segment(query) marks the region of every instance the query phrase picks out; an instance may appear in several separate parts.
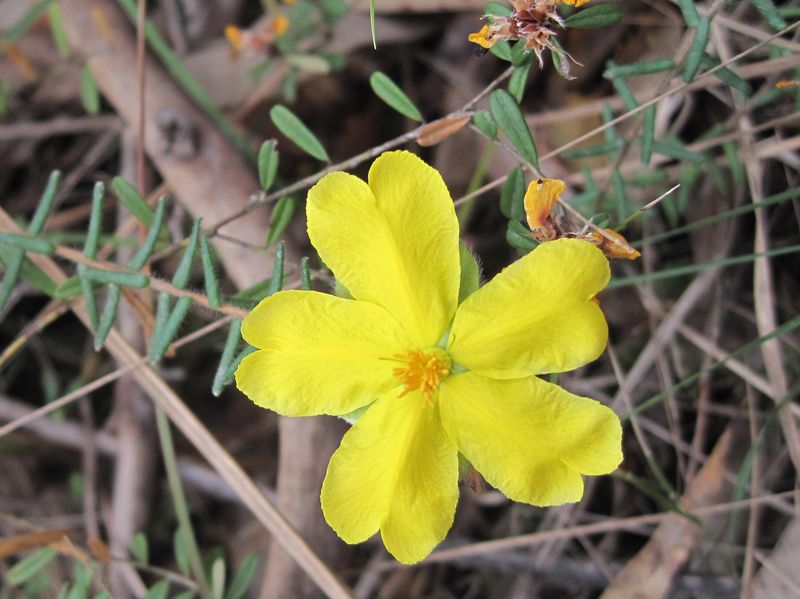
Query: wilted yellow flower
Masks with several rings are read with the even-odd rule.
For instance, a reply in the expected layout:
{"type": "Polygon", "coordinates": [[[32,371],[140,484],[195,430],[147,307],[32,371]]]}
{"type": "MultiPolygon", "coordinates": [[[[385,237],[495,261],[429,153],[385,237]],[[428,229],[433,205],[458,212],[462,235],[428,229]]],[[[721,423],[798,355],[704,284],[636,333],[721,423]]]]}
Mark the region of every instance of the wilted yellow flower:
{"type": "Polygon", "coordinates": [[[614,259],[624,259],[633,260],[640,257],[641,253],[631,246],[621,234],[611,229],[605,228],[604,235],[597,231],[592,231],[590,234],[592,240],[603,252],[608,257],[614,259]]]}
{"type": "Polygon", "coordinates": [[[598,402],[572,394],[536,375],[569,371],[597,358],[607,345],[607,324],[594,297],[610,279],[608,261],[596,247],[584,240],[564,239],[541,245],[459,303],[460,268],[458,223],[452,200],[440,174],[409,152],[390,152],[376,159],[366,181],[342,172],[330,173],[309,191],[307,205],[308,235],[323,260],[355,299],[346,299],[312,291],[282,291],[264,300],[243,320],[242,335],[259,350],[244,359],[236,372],[237,386],[255,403],[287,416],[346,415],[365,408],[330,460],[320,497],[326,521],[348,543],[361,543],[379,531],[388,550],[401,562],[414,563],[426,557],[451,528],[458,497],[459,452],[494,486],[514,500],[542,506],[578,501],[583,494],[583,476],[613,472],[621,460],[621,426],[615,413],[598,402]]]}
{"type": "Polygon", "coordinates": [[[558,179],[540,178],[530,183],[524,198],[524,204],[528,225],[535,234],[538,241],[551,241],[561,236],[552,216],[552,210],[559,197],[566,187],[564,182],[558,179]]]}

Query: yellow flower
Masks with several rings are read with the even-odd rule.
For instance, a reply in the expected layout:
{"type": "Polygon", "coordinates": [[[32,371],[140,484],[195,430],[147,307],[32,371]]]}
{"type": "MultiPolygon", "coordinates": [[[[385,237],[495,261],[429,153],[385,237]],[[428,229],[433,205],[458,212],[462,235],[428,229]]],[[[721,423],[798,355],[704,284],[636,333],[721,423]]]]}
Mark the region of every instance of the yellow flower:
{"type": "Polygon", "coordinates": [[[591,0],[561,0],[562,3],[575,6],[576,7],[580,7],[585,4],[589,2],[591,0]]]}
{"type": "Polygon", "coordinates": [[[488,49],[494,46],[496,42],[494,38],[490,36],[490,29],[488,25],[484,25],[479,32],[469,34],[468,39],[470,42],[478,44],[484,49],[488,49]]]}
{"type": "Polygon", "coordinates": [[[551,215],[552,209],[566,186],[564,182],[557,179],[541,178],[531,182],[524,197],[524,205],[526,216],[529,226],[537,235],[538,241],[552,241],[561,235],[551,215]]]}
{"type": "Polygon", "coordinates": [[[609,279],[608,261],[596,247],[584,240],[564,239],[544,244],[509,267],[458,305],[460,273],[458,224],[450,195],[439,173],[408,152],[385,153],[372,164],[367,182],[341,171],[327,175],[308,193],[307,214],[309,236],[320,256],[355,299],[346,299],[312,291],[282,291],[262,301],[243,322],[243,338],[260,350],[245,358],[236,372],[237,386],[255,403],[287,416],[344,415],[369,406],[344,437],[330,461],[320,497],[326,521],[348,543],[361,543],[379,531],[388,550],[402,563],[415,563],[428,555],[452,526],[458,495],[459,451],[494,486],[514,500],[542,506],[579,501],[583,492],[582,476],[613,472],[621,460],[621,428],[616,414],[598,402],[571,394],[535,375],[572,370],[597,358],[607,345],[607,324],[594,297],[609,279]]]}

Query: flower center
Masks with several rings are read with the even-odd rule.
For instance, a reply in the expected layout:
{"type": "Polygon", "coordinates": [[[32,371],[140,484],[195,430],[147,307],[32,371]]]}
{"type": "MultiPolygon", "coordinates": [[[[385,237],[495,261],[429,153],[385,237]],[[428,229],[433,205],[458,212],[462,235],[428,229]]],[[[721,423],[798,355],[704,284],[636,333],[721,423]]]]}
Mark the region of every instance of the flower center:
{"type": "Polygon", "coordinates": [[[445,351],[440,348],[433,348],[426,350],[410,350],[403,354],[399,354],[395,357],[405,365],[394,369],[393,373],[405,387],[400,396],[401,397],[412,391],[421,391],[427,403],[431,403],[435,391],[443,379],[447,377],[451,370],[451,361],[445,351]]]}

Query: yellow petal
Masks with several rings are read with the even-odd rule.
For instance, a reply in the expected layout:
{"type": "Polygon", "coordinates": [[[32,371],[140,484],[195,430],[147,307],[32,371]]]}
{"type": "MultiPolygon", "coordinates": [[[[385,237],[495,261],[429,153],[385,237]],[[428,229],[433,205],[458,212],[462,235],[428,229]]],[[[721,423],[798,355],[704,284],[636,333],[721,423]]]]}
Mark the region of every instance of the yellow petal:
{"type": "Polygon", "coordinates": [[[449,377],[440,387],[440,403],[443,423],[459,450],[488,481],[512,500],[543,506],[579,501],[584,490],[581,474],[599,475],[613,472],[622,460],[621,443],[621,426],[617,416],[611,409],[593,400],[573,395],[558,387],[535,377],[511,380],[493,380],[474,373],[466,373],[449,377]]]}
{"type": "Polygon", "coordinates": [[[553,206],[566,187],[564,182],[557,179],[541,178],[531,182],[526,192],[524,199],[524,205],[528,224],[531,229],[541,228],[545,227],[550,217],[553,206]]]}
{"type": "Polygon", "coordinates": [[[321,502],[326,521],[346,543],[362,543],[380,529],[385,546],[398,561],[409,564],[423,560],[445,536],[453,521],[458,495],[458,466],[457,451],[441,424],[438,406],[425,401],[420,393],[414,392],[399,398],[399,389],[382,396],[345,435],[340,446],[331,459],[322,488],[321,502]]]}
{"type": "Polygon", "coordinates": [[[243,320],[242,333],[245,340],[261,350],[245,357],[236,372],[236,386],[255,403],[284,415],[299,416],[322,414],[342,415],[373,401],[398,383],[391,370],[396,366],[393,356],[409,348],[410,340],[393,318],[379,306],[310,291],[283,291],[265,299],[243,320]]]}
{"type": "Polygon", "coordinates": [[[473,33],[468,35],[468,41],[475,43],[486,49],[488,49],[495,45],[496,40],[492,39],[489,39],[489,25],[484,25],[479,32],[473,33]]]}
{"type": "Polygon", "coordinates": [[[471,295],[459,306],[450,335],[448,352],[455,363],[495,378],[517,378],[529,375],[572,370],[598,358],[605,348],[607,340],[607,326],[601,310],[592,299],[607,283],[610,275],[608,261],[599,250],[587,241],[566,238],[541,244],[528,255],[513,263],[486,285],[471,295]]]}
{"type": "Polygon", "coordinates": [[[356,299],[367,301],[383,306],[404,326],[419,347],[435,344],[440,338],[451,319],[457,304],[459,277],[458,225],[451,197],[439,173],[409,152],[391,152],[382,154],[373,164],[369,173],[369,186],[357,177],[340,172],[329,174],[309,191],[307,209],[309,237],[322,259],[356,299]]]}
{"type": "Polygon", "coordinates": [[[561,1],[565,4],[572,5],[578,7],[579,7],[589,2],[591,0],[563,0],[561,1]]]}

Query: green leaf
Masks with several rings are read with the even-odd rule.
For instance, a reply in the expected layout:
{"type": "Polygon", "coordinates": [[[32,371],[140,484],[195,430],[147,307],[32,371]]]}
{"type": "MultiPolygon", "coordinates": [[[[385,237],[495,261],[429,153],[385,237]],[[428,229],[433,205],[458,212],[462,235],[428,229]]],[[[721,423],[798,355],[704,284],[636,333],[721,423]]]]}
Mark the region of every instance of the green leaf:
{"type": "Polygon", "coordinates": [[[27,283],[49,296],[54,297],[57,286],[53,280],[34,263],[25,257],[24,252],[16,248],[0,245],[0,259],[6,267],[2,285],[0,289],[0,309],[4,306],[7,299],[16,284],[17,279],[21,277],[27,283]]]}
{"type": "Polygon", "coordinates": [[[142,599],[167,599],[170,588],[170,582],[165,579],[158,582],[148,589],[142,599]]]}
{"type": "Polygon", "coordinates": [[[99,352],[102,348],[109,333],[115,322],[121,293],[121,288],[117,285],[110,285],[108,291],[102,313],[95,331],[94,349],[99,352]]]}
{"type": "Polygon", "coordinates": [[[132,272],[105,270],[87,267],[82,276],[90,281],[101,284],[119,285],[124,287],[143,288],[149,286],[149,277],[144,274],[132,272]]]}
{"type": "Polygon", "coordinates": [[[348,8],[347,3],[343,0],[319,0],[320,7],[328,20],[333,24],[334,24],[340,19],[347,14],[348,8]]]}
{"type": "Polygon", "coordinates": [[[560,155],[566,159],[574,159],[583,158],[601,155],[608,155],[620,151],[625,145],[624,140],[617,138],[603,143],[585,147],[566,150],[560,155]]]}
{"type": "Polygon", "coordinates": [[[209,303],[212,308],[217,308],[221,305],[218,280],[216,275],[215,264],[210,244],[205,234],[201,233],[200,239],[201,259],[203,268],[205,288],[209,303]]]}
{"type": "Polygon", "coordinates": [[[47,255],[51,255],[56,250],[52,243],[47,240],[20,234],[12,233],[0,232],[0,243],[26,251],[47,255]]]}
{"type": "Polygon", "coordinates": [[[134,186],[121,177],[115,177],[112,181],[112,189],[129,212],[138,220],[148,228],[152,226],[154,217],[154,213],[145,200],[139,193],[134,186]]]}
{"type": "Polygon", "coordinates": [[[329,157],[324,148],[316,137],[295,114],[283,105],[278,104],[273,107],[270,112],[270,118],[277,128],[289,139],[304,151],[321,161],[329,161],[329,157]]]}
{"type": "Polygon", "coordinates": [[[529,60],[519,66],[515,66],[508,83],[508,91],[513,96],[517,103],[521,102],[523,97],[529,72],[533,61],[529,60]]]}
{"type": "Polygon", "coordinates": [[[388,105],[398,112],[410,119],[418,121],[422,121],[422,116],[417,108],[408,96],[404,93],[400,87],[396,84],[385,74],[379,71],[374,71],[370,77],[370,85],[376,95],[380,98],[388,105]]]}
{"type": "Polygon", "coordinates": [[[258,566],[258,560],[255,555],[249,554],[242,562],[237,569],[232,581],[225,596],[225,599],[242,599],[250,587],[258,566]]]}
{"type": "Polygon", "coordinates": [[[700,17],[695,5],[695,0],[678,0],[678,2],[682,15],[687,26],[692,28],[696,27],[699,21],[700,17]]]}
{"type": "Polygon", "coordinates": [[[225,580],[226,570],[224,558],[216,558],[212,564],[210,574],[210,578],[212,595],[214,599],[223,599],[225,588],[225,580]]]}
{"type": "Polygon", "coordinates": [[[655,131],[656,113],[656,106],[654,103],[643,110],[643,123],[640,141],[641,145],[641,165],[648,166],[652,156],[655,131]]]}
{"type": "Polygon", "coordinates": [[[225,376],[233,360],[235,354],[241,342],[241,318],[236,318],[231,321],[226,340],[217,369],[215,373],[212,385],[212,393],[215,397],[219,397],[226,383],[225,376]]]}
{"type": "Polygon", "coordinates": [[[54,549],[48,548],[43,548],[27,556],[8,569],[4,577],[8,583],[15,586],[21,585],[36,575],[52,561],[56,557],[57,553],[54,549]]]}
{"type": "Polygon", "coordinates": [[[292,196],[282,196],[276,203],[271,214],[271,218],[266,241],[268,245],[274,243],[284,232],[290,223],[298,205],[298,201],[292,196]]]}
{"type": "Polygon", "coordinates": [[[279,155],[277,151],[277,141],[273,139],[264,142],[261,147],[258,156],[258,168],[259,178],[262,190],[267,191],[273,184],[275,180],[279,163],[279,155]]]}
{"type": "Polygon", "coordinates": [[[676,143],[664,142],[653,142],[653,152],[676,159],[692,162],[704,162],[706,159],[703,154],[689,150],[676,143]]]}
{"type": "Polygon", "coordinates": [[[512,10],[506,5],[499,2],[492,1],[486,4],[484,8],[484,14],[505,17],[512,15],[512,10]]]}
{"type": "Polygon", "coordinates": [[[482,110],[473,114],[473,122],[480,131],[490,139],[495,140],[497,139],[497,127],[496,123],[488,111],[482,110]]]}
{"type": "Polygon", "coordinates": [[[53,0],[40,0],[32,6],[12,25],[0,33],[0,40],[13,42],[20,38],[30,27],[34,25],[47,10],[53,0]]]}
{"type": "Polygon", "coordinates": [[[159,200],[154,215],[153,222],[149,229],[144,241],[129,262],[129,266],[132,270],[137,271],[143,267],[152,252],[160,232],[165,213],[166,205],[166,197],[162,196],[159,200]]]}
{"type": "Polygon", "coordinates": [[[504,90],[494,90],[490,96],[490,112],[502,131],[506,134],[512,144],[524,159],[538,168],[538,155],[533,138],[519,106],[508,92],[504,90]]]}
{"type": "Polygon", "coordinates": [[[710,35],[711,19],[709,15],[699,20],[684,66],[683,75],[684,82],[688,83],[692,81],[700,67],[710,35]]]}
{"type": "Polygon", "coordinates": [[[27,231],[32,235],[37,235],[42,232],[47,218],[52,208],[60,181],[61,177],[60,171],[54,169],[51,173],[44,191],[40,199],[33,217],[27,231]]]}
{"type": "Polygon", "coordinates": [[[535,248],[538,244],[531,236],[530,232],[521,224],[515,220],[509,220],[506,235],[507,242],[513,247],[526,253],[535,248]]]}
{"type": "Polygon", "coordinates": [[[753,0],[753,4],[767,21],[771,27],[777,31],[784,29],[787,25],[786,21],[781,17],[775,5],[772,0],[753,0]]]}
{"type": "MultiPolygon", "coordinates": [[[[611,80],[615,90],[622,100],[624,105],[627,110],[633,110],[638,107],[638,103],[635,98],[632,91],[625,80],[622,78],[615,78],[611,80]]],[[[609,60],[607,63],[607,70],[613,69],[617,66],[613,61],[609,60]]]]}
{"type": "Polygon", "coordinates": [[[180,572],[185,575],[189,575],[190,569],[189,560],[184,540],[184,535],[180,529],[176,529],[173,538],[173,548],[174,556],[180,572]]]}
{"type": "Polygon", "coordinates": [[[619,8],[616,4],[596,4],[575,13],[566,18],[564,22],[566,27],[571,28],[593,28],[606,27],[614,25],[621,21],[622,17],[619,8]]]}
{"type": "Polygon", "coordinates": [[[512,53],[510,44],[505,40],[498,40],[490,49],[491,53],[502,60],[510,62],[512,61],[512,53]]]}
{"type": "Polygon", "coordinates": [[[199,218],[194,221],[192,231],[186,247],[183,253],[182,258],[172,278],[172,284],[179,289],[184,289],[188,283],[197,248],[200,231],[203,219],[199,218]]]}
{"type": "Polygon", "coordinates": [[[648,75],[666,71],[674,68],[675,64],[673,60],[669,59],[656,59],[658,60],[642,61],[625,65],[615,65],[609,68],[603,73],[603,77],[610,80],[615,78],[648,75]]]}
{"type": "Polygon", "coordinates": [[[523,171],[520,167],[515,167],[510,171],[501,191],[500,206],[501,212],[506,218],[519,221],[525,216],[524,204],[525,184],[525,179],[523,171]]]}
{"type": "Polygon", "coordinates": [[[52,2],[48,9],[48,15],[51,32],[54,42],[61,56],[67,58],[70,53],[70,48],[68,39],[65,31],[59,2],[52,2]]]}
{"type": "Polygon", "coordinates": [[[143,564],[149,564],[149,545],[147,537],[143,532],[136,532],[131,539],[129,548],[134,559],[143,564]]]}
{"type": "Polygon", "coordinates": [[[55,290],[54,297],[61,299],[66,299],[78,296],[82,291],[82,280],[80,276],[76,275],[71,277],[70,277],[58,286],[55,290]]]}
{"type": "Polygon", "coordinates": [[[100,96],[94,78],[87,64],[82,69],[81,73],[80,88],[80,93],[81,101],[85,111],[90,115],[94,115],[98,113],[100,109],[100,96]]]}
{"type": "Polygon", "coordinates": [[[96,255],[98,242],[102,223],[102,207],[105,191],[105,185],[101,182],[97,182],[93,188],[93,192],[90,221],[88,230],[84,245],[83,252],[87,258],[94,259],[96,255]]]}
{"type": "Polygon", "coordinates": [[[277,243],[273,264],[273,268],[269,286],[266,291],[268,297],[269,296],[283,289],[284,277],[285,255],[285,250],[283,242],[277,243]]]}
{"type": "Polygon", "coordinates": [[[311,274],[309,268],[309,257],[306,256],[301,259],[300,264],[300,286],[302,290],[312,290],[312,285],[311,274]]]}
{"type": "MultiPolygon", "coordinates": [[[[713,75],[721,81],[732,87],[746,96],[752,95],[752,89],[749,83],[729,67],[723,67],[714,71],[713,75]]],[[[701,63],[701,67],[705,69],[710,70],[717,67],[721,64],[720,60],[705,53],[704,52],[701,63]]]]}
{"type": "Polygon", "coordinates": [[[460,281],[458,303],[462,303],[465,299],[479,288],[480,284],[480,268],[476,257],[464,243],[460,241],[459,246],[459,255],[461,272],[460,281]]]}

